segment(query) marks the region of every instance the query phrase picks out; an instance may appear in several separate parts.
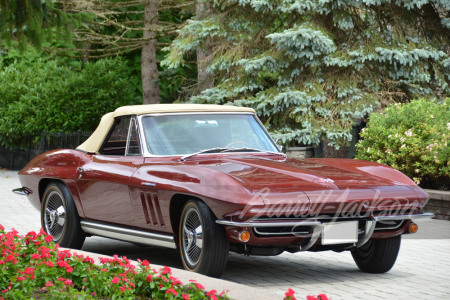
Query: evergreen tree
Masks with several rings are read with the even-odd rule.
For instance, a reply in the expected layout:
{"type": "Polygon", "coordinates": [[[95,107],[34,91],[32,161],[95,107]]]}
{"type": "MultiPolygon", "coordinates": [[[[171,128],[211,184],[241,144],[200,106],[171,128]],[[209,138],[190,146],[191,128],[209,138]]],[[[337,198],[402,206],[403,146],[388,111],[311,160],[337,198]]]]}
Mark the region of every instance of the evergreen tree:
{"type": "Polygon", "coordinates": [[[405,102],[420,96],[441,98],[450,95],[450,67],[449,48],[450,26],[450,1],[446,0],[284,0],[211,0],[210,15],[202,19],[190,19],[180,31],[177,38],[168,49],[169,54],[163,64],[173,67],[185,63],[185,57],[211,39],[212,51],[208,71],[215,80],[215,86],[192,98],[192,102],[209,103],[220,103],[254,107],[271,132],[284,143],[314,145],[323,140],[333,146],[339,147],[351,139],[351,129],[356,119],[364,118],[376,108],[394,102],[405,102]]]}
{"type": "Polygon", "coordinates": [[[0,46],[10,46],[12,41],[18,42],[20,47],[24,48],[28,42],[29,42],[39,50],[42,50],[42,44],[50,28],[65,29],[65,34],[66,38],[70,39],[70,31],[68,26],[69,22],[67,16],[58,9],[58,4],[54,5],[55,1],[41,0],[0,0],[0,46]]]}

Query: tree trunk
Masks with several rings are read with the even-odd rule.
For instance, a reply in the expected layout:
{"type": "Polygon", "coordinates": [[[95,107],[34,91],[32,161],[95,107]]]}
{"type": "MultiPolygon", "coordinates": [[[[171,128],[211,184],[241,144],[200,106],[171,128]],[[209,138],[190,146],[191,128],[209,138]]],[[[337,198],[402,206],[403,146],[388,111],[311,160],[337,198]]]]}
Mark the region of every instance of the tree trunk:
{"type": "Polygon", "coordinates": [[[340,143],[340,147],[338,151],[334,146],[328,146],[329,140],[325,138],[323,141],[323,157],[328,158],[347,158],[348,156],[349,149],[348,145],[344,142],[340,143]]]}
{"type": "Polygon", "coordinates": [[[160,98],[159,75],[157,65],[156,53],[157,49],[156,31],[155,26],[158,22],[158,14],[159,0],[147,0],[145,6],[144,25],[143,38],[148,39],[142,48],[141,57],[141,74],[143,93],[143,104],[151,104],[160,103],[160,98]]]}
{"type": "MultiPolygon", "coordinates": [[[[211,62],[211,58],[210,56],[212,52],[212,42],[209,36],[205,41],[204,46],[196,48],[197,60],[198,84],[199,88],[199,92],[214,87],[214,77],[210,74],[207,73],[207,69],[211,62]]],[[[210,14],[210,2],[197,1],[196,8],[196,16],[198,20],[203,19],[210,14]]]]}
{"type": "Polygon", "coordinates": [[[82,42],[81,45],[82,45],[82,49],[84,50],[82,54],[83,54],[83,58],[82,59],[84,63],[88,63],[89,61],[90,50],[92,45],[91,43],[87,42],[82,42]]]}

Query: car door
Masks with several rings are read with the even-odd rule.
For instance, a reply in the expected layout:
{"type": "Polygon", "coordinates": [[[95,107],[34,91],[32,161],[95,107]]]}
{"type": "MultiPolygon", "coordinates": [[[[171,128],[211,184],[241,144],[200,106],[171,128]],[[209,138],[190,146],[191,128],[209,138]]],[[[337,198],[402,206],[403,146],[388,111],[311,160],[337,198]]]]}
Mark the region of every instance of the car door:
{"type": "Polygon", "coordinates": [[[124,116],[116,119],[109,133],[98,154],[93,155],[92,160],[78,169],[78,180],[77,182],[84,211],[87,219],[104,222],[131,226],[134,220],[133,211],[129,191],[129,183],[132,176],[143,162],[144,158],[141,154],[139,134],[138,127],[135,116],[124,116]]]}

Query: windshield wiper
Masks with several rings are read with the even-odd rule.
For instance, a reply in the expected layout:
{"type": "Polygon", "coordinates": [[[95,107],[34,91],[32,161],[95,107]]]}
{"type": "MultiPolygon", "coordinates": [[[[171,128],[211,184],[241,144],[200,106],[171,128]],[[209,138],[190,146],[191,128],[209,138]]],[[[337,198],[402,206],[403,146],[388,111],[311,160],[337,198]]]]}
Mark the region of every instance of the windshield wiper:
{"type": "Polygon", "coordinates": [[[286,154],[280,152],[276,152],[265,150],[258,149],[254,148],[245,148],[247,147],[239,148],[232,148],[218,147],[214,147],[216,148],[212,148],[201,150],[197,152],[185,155],[180,158],[181,161],[183,161],[190,157],[195,156],[199,154],[214,153],[237,152],[262,152],[276,155],[280,155],[284,157],[285,158],[287,157],[286,154]]]}
{"type": "Polygon", "coordinates": [[[190,157],[195,156],[199,154],[212,153],[219,153],[224,152],[227,150],[231,150],[228,148],[215,147],[215,148],[204,149],[197,152],[185,155],[180,158],[181,161],[183,161],[190,157]]]}
{"type": "Polygon", "coordinates": [[[266,150],[259,149],[253,148],[248,148],[245,147],[241,148],[231,148],[221,151],[222,152],[262,152],[276,155],[280,155],[286,158],[287,156],[287,155],[281,152],[277,152],[266,150]]]}

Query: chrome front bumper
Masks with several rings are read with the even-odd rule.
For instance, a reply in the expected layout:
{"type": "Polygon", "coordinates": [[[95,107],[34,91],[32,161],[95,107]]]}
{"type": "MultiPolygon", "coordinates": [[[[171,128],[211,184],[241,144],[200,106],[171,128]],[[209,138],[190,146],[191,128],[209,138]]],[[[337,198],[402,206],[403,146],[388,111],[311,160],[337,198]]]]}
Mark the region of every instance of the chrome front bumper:
{"type": "MultiPolygon", "coordinates": [[[[312,233],[308,234],[309,240],[306,244],[301,246],[300,250],[305,251],[312,247],[322,235],[324,224],[319,221],[266,221],[259,221],[239,222],[224,220],[216,220],[216,223],[224,226],[228,226],[246,228],[252,228],[254,229],[268,227],[290,227],[294,228],[303,227],[308,227],[312,228],[312,233]]],[[[354,247],[359,247],[368,242],[374,233],[377,222],[386,221],[400,221],[405,220],[428,219],[434,217],[434,213],[427,213],[407,215],[376,216],[371,216],[370,219],[366,220],[365,229],[363,234],[359,235],[357,244],[356,242],[354,247]]]]}

